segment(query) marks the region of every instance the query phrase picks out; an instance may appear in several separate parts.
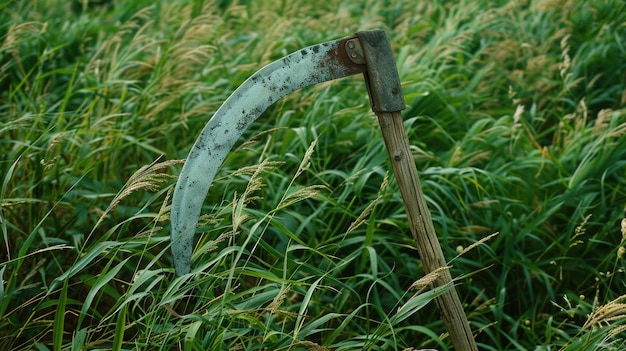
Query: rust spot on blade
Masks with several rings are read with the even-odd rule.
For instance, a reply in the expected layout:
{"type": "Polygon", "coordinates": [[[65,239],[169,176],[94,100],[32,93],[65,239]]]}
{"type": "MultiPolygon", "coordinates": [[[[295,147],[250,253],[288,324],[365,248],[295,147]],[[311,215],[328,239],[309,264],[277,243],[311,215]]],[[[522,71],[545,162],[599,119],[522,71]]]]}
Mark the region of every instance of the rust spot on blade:
{"type": "Polygon", "coordinates": [[[349,40],[358,39],[357,35],[337,40],[337,46],[328,52],[328,60],[320,61],[320,69],[329,69],[327,70],[339,69],[343,70],[343,75],[347,76],[367,71],[367,66],[364,64],[355,64],[350,58],[345,48],[346,44],[349,40]]]}

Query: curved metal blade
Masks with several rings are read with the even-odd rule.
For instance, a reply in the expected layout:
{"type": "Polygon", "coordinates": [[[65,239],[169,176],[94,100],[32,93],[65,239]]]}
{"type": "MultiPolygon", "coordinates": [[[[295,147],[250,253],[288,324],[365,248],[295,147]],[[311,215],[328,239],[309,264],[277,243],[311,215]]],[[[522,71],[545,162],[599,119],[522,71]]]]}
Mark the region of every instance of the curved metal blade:
{"type": "Polygon", "coordinates": [[[302,49],[264,67],[239,86],[217,111],[202,131],[192,148],[180,174],[173,195],[171,214],[171,246],[176,274],[180,276],[189,272],[194,235],[203,203],[214,177],[226,156],[241,135],[270,105],[284,96],[300,88],[322,82],[336,79],[365,71],[366,66],[362,64],[355,64],[346,52],[346,43],[350,42],[351,48],[356,36],[316,45],[302,49]]]}

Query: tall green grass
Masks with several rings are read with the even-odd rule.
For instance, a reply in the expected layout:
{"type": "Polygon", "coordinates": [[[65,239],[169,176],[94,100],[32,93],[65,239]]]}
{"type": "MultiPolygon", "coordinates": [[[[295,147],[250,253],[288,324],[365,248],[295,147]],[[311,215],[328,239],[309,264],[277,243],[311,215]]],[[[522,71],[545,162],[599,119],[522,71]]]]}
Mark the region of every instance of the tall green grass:
{"type": "Polygon", "coordinates": [[[413,245],[400,199],[362,79],[353,77],[300,90],[273,105],[247,133],[229,155],[206,199],[189,276],[175,278],[168,249],[170,194],[182,162],[199,131],[232,90],[263,65],[303,47],[376,27],[389,32],[408,107],[404,112],[415,159],[440,239],[481,350],[621,350],[626,345],[624,295],[626,128],[626,6],[620,1],[371,2],[241,1],[42,1],[0,3],[0,213],[2,236],[0,255],[0,349],[69,350],[225,350],[397,350],[428,348],[448,350],[451,345],[432,301],[441,291],[428,289],[413,245]]]}

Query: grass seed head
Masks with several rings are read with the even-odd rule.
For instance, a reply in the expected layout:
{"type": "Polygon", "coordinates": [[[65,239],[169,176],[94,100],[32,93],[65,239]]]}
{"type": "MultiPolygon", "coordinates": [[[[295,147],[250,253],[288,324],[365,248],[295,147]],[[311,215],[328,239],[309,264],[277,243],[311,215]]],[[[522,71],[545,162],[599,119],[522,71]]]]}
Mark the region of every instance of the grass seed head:
{"type": "Polygon", "coordinates": [[[418,293],[422,291],[426,288],[430,286],[441,276],[442,272],[451,269],[450,265],[445,267],[440,267],[429,273],[423,277],[413,283],[409,288],[409,290],[414,290],[418,292],[418,293]]]}

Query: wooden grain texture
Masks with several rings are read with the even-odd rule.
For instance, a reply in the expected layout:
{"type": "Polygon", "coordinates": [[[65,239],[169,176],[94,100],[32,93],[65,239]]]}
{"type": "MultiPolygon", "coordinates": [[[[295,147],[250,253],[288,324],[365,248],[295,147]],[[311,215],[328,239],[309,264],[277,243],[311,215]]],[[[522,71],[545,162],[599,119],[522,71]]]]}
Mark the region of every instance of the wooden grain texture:
{"type": "MultiPolygon", "coordinates": [[[[377,112],[379,122],[383,136],[391,161],[394,173],[402,195],[412,234],[425,270],[427,274],[440,267],[446,267],[446,262],[434,228],[431,217],[421,187],[416,167],[411,153],[407,134],[404,127],[401,112],[377,112]]],[[[453,287],[436,299],[436,303],[449,333],[455,350],[460,351],[478,351],[473,335],[456,290],[453,287]]],[[[435,281],[434,286],[443,286],[453,283],[449,270],[442,270],[440,277],[435,281]]]]}

